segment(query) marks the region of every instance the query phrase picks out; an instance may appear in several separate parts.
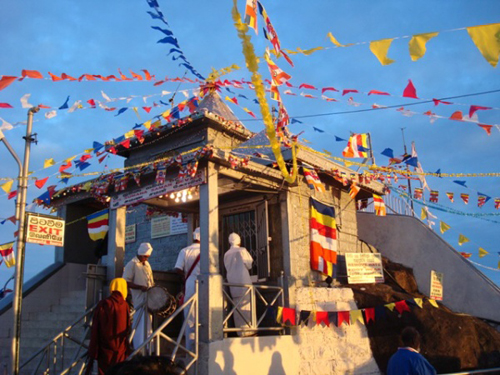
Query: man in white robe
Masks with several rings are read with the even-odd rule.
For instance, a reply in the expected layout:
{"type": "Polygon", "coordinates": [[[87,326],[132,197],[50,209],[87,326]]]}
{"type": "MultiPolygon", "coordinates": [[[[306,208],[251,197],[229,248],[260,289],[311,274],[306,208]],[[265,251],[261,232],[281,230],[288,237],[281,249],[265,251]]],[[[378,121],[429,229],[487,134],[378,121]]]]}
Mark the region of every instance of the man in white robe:
{"type": "MultiPolygon", "coordinates": [[[[253,260],[246,248],[240,247],[241,239],[238,234],[232,233],[229,237],[230,249],[224,254],[224,263],[226,270],[228,283],[233,284],[253,284],[249,272],[252,266],[253,260]]],[[[245,295],[249,288],[242,287],[230,286],[230,292],[234,303],[238,305],[239,311],[236,309],[233,315],[235,327],[248,328],[249,326],[247,322],[251,322],[251,293],[249,292],[245,295]]],[[[243,331],[238,333],[239,336],[254,336],[255,332],[243,331]]]]}
{"type": "Polygon", "coordinates": [[[133,340],[134,349],[138,348],[152,332],[152,323],[151,316],[148,312],[147,307],[145,303],[147,299],[147,290],[154,285],[153,275],[151,267],[148,261],[153,249],[149,243],[141,243],[137,251],[137,255],[132,260],[128,262],[124,269],[123,278],[127,281],[127,285],[131,292],[132,303],[136,311],[135,316],[141,315],[133,340]],[[136,309],[143,305],[142,313],[136,309]]]}

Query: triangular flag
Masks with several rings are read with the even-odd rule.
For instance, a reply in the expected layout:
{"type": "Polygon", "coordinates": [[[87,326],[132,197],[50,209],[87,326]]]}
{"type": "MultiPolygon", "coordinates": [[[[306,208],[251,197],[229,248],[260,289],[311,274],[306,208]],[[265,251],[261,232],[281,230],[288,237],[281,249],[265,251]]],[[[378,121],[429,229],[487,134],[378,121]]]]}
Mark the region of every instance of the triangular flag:
{"type": "Polygon", "coordinates": [[[427,217],[427,212],[424,207],[422,207],[421,212],[421,220],[425,220],[427,217]]]}
{"type": "Polygon", "coordinates": [[[461,246],[464,243],[469,242],[469,239],[463,235],[461,234],[459,234],[458,244],[461,246]]]}
{"type": "Polygon", "coordinates": [[[440,230],[441,234],[442,234],[451,228],[449,225],[442,221],[440,221],[440,230]]]}
{"type": "Polygon", "coordinates": [[[327,326],[329,327],[330,326],[330,322],[328,318],[328,312],[324,311],[320,311],[316,312],[316,323],[317,325],[321,325],[321,323],[323,323],[327,326]]]}
{"type": "Polygon", "coordinates": [[[421,308],[423,308],[423,299],[421,298],[414,298],[414,301],[416,304],[417,305],[421,308]]]}
{"type": "Polygon", "coordinates": [[[403,300],[401,301],[395,302],[395,307],[397,311],[401,314],[405,311],[411,312],[405,300],[403,300]]]}
{"type": "Polygon", "coordinates": [[[370,42],[370,47],[369,47],[371,51],[377,58],[382,65],[388,65],[393,63],[396,61],[387,57],[388,50],[393,40],[394,39],[381,39],[383,40],[379,40],[370,42]]]}
{"type": "Polygon", "coordinates": [[[432,299],[428,299],[428,302],[433,306],[436,308],[440,308],[439,307],[436,301],[432,299]]]}
{"type": "Polygon", "coordinates": [[[489,254],[487,251],[482,248],[479,248],[479,257],[481,258],[489,254]]]}
{"type": "Polygon", "coordinates": [[[344,321],[345,323],[346,321],[347,325],[350,325],[350,315],[349,311],[339,311],[338,313],[337,311],[338,321],[338,327],[340,327],[344,321]]]}
{"type": "Polygon", "coordinates": [[[393,311],[395,307],[395,303],[388,303],[390,304],[385,304],[384,306],[391,311],[393,311]]]}
{"type": "Polygon", "coordinates": [[[409,82],[403,93],[403,97],[407,97],[411,98],[418,99],[416,92],[416,90],[411,80],[409,80],[409,82]]]}
{"type": "Polygon", "coordinates": [[[364,311],[366,323],[368,323],[371,321],[369,320],[375,321],[375,308],[365,308],[364,311]]]}
{"type": "Polygon", "coordinates": [[[344,45],[340,44],[334,36],[333,36],[331,32],[330,31],[327,35],[327,36],[334,45],[338,47],[345,47],[349,45],[344,45]]]}
{"type": "Polygon", "coordinates": [[[500,51],[500,23],[495,23],[497,24],[484,25],[472,27],[468,27],[467,31],[474,43],[481,53],[486,60],[495,68],[498,63],[500,51]]]}
{"type": "Polygon", "coordinates": [[[44,165],[43,168],[47,168],[56,164],[53,158],[49,158],[44,161],[44,165]]]}
{"type": "Polygon", "coordinates": [[[426,51],[426,43],[431,39],[438,35],[437,31],[432,33],[419,34],[413,36],[409,43],[409,51],[412,61],[415,61],[423,57],[426,51]]]}
{"type": "Polygon", "coordinates": [[[46,177],[46,178],[39,180],[37,179],[35,182],[35,186],[39,189],[41,189],[45,184],[49,178],[50,177],[46,177]]]}
{"type": "Polygon", "coordinates": [[[0,186],[5,192],[5,193],[9,193],[11,191],[13,183],[13,180],[11,180],[4,183],[1,185],[0,186]]]}
{"type": "Polygon", "coordinates": [[[350,312],[350,316],[351,324],[355,324],[359,319],[360,323],[364,325],[363,317],[362,314],[362,310],[351,310],[350,312]]]}

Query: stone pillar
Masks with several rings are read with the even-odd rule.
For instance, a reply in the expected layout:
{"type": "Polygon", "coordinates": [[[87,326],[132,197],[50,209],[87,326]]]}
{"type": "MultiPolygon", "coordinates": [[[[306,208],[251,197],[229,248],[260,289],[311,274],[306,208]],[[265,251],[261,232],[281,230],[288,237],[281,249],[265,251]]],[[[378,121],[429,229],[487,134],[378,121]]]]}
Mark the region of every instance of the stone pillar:
{"type": "Polygon", "coordinates": [[[109,281],[117,277],[122,277],[124,265],[125,243],[126,211],[126,207],[124,206],[116,209],[110,209],[109,216],[108,248],[106,260],[107,272],[107,279],[109,281]]]}
{"type": "Polygon", "coordinates": [[[198,277],[199,287],[199,305],[198,310],[200,327],[199,328],[199,358],[198,367],[200,375],[206,375],[210,373],[209,366],[209,343],[223,339],[222,277],[219,272],[219,259],[218,238],[219,234],[218,225],[219,216],[218,211],[218,169],[216,165],[209,161],[206,168],[207,178],[207,183],[200,186],[200,222],[201,242],[200,273],[198,277]]]}

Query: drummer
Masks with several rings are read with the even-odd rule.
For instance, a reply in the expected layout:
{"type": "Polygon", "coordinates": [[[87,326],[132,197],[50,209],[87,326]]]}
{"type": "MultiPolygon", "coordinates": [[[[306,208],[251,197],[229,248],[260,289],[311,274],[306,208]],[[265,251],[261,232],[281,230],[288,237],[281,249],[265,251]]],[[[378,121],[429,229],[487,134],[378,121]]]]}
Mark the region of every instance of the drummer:
{"type": "Polygon", "coordinates": [[[154,285],[152,269],[148,261],[153,249],[150,243],[141,243],[137,251],[137,255],[125,266],[123,277],[127,282],[128,287],[131,291],[132,303],[136,311],[136,316],[141,315],[133,340],[134,349],[137,349],[145,340],[152,331],[152,324],[150,315],[145,307],[145,303],[147,298],[147,290],[154,285]],[[143,307],[143,312],[138,311],[139,307],[143,307]]]}

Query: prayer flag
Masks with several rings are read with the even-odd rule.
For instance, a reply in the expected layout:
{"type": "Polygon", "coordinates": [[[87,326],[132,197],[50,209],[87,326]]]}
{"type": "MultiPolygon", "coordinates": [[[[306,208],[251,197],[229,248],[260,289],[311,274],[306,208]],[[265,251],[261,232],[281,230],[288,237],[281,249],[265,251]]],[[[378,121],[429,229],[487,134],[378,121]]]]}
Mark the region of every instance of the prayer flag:
{"type": "Polygon", "coordinates": [[[359,193],[360,189],[360,187],[355,184],[357,183],[352,183],[350,187],[349,195],[351,199],[355,199],[356,195],[359,193]]]}
{"type": "Polygon", "coordinates": [[[440,191],[434,191],[434,190],[430,192],[430,202],[436,203],[438,202],[439,192],[440,191]]]}
{"type": "Polygon", "coordinates": [[[393,40],[394,39],[381,39],[383,40],[379,40],[370,42],[370,50],[377,58],[382,65],[388,65],[393,63],[396,61],[387,57],[388,51],[393,40]]]}
{"type": "Polygon", "coordinates": [[[385,204],[381,196],[374,194],[373,195],[374,204],[375,214],[378,216],[386,216],[386,209],[385,204]]]}
{"type": "Polygon", "coordinates": [[[258,35],[257,14],[257,0],[248,0],[246,1],[245,14],[244,23],[248,25],[249,27],[253,28],[256,34],[257,35],[258,35]]]}
{"type": "Polygon", "coordinates": [[[415,188],[414,191],[414,198],[417,199],[422,199],[423,193],[423,189],[421,188],[415,188]]]}
{"type": "Polygon", "coordinates": [[[467,242],[469,242],[469,239],[463,235],[461,234],[459,234],[459,237],[458,242],[459,246],[463,246],[461,245],[467,242]]]}
{"type": "Polygon", "coordinates": [[[104,239],[108,231],[109,213],[109,209],[104,209],[106,210],[99,211],[88,216],[87,215],[88,225],[88,229],[90,238],[94,241],[101,240],[99,239],[104,239]]]}
{"type": "Polygon", "coordinates": [[[306,168],[303,165],[303,172],[306,179],[306,181],[309,187],[310,188],[316,191],[324,193],[326,191],[324,186],[319,177],[314,169],[310,169],[306,168]]]}
{"type": "Polygon", "coordinates": [[[479,257],[481,258],[489,254],[485,249],[481,248],[479,248],[479,257]]]}
{"type": "Polygon", "coordinates": [[[349,158],[368,158],[368,149],[369,151],[368,142],[368,134],[367,133],[363,134],[354,134],[349,138],[347,146],[342,153],[343,156],[349,158]]]}
{"type": "Polygon", "coordinates": [[[469,194],[464,193],[463,192],[460,196],[462,200],[463,200],[465,204],[468,204],[469,198],[469,194]]]}
{"type": "Polygon", "coordinates": [[[452,192],[446,192],[446,194],[449,199],[453,204],[454,201],[454,193],[452,192]]]}
{"type": "Polygon", "coordinates": [[[413,36],[409,43],[409,51],[412,61],[415,61],[423,57],[426,51],[426,43],[431,39],[438,35],[437,31],[432,33],[419,34],[413,36]]]}
{"type": "Polygon", "coordinates": [[[495,209],[499,209],[500,207],[500,198],[495,198],[494,201],[494,205],[495,209]]]}
{"type": "Polygon", "coordinates": [[[467,31],[472,40],[483,56],[494,68],[498,63],[500,51],[500,40],[498,36],[500,33],[500,22],[495,24],[484,25],[472,27],[468,27],[467,31]]]}
{"type": "Polygon", "coordinates": [[[0,245],[0,255],[2,256],[6,266],[9,268],[15,265],[15,259],[13,250],[14,242],[4,244],[0,245]]]}
{"type": "Polygon", "coordinates": [[[337,254],[337,236],[335,216],[335,211],[334,207],[325,205],[311,198],[310,202],[311,206],[310,229],[310,257],[311,269],[318,271],[333,278],[336,272],[337,254]]]}
{"type": "Polygon", "coordinates": [[[442,234],[451,228],[449,225],[442,221],[440,223],[440,230],[441,234],[442,234]]]}
{"type": "Polygon", "coordinates": [[[267,48],[264,56],[266,61],[268,65],[269,70],[271,74],[273,82],[276,86],[279,86],[290,80],[292,77],[279,68],[275,63],[271,60],[269,51],[267,48]]]}

